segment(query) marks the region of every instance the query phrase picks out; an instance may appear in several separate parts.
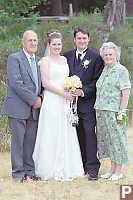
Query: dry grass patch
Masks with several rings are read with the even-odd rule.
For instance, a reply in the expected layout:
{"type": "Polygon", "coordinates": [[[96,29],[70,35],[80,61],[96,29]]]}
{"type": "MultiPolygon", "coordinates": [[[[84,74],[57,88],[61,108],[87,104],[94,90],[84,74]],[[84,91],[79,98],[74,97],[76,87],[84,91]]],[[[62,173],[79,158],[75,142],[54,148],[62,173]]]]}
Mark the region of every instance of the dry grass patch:
{"type": "MultiPolygon", "coordinates": [[[[54,181],[54,180],[34,182],[30,180],[26,183],[22,183],[14,181],[11,177],[11,173],[10,154],[8,153],[0,153],[0,200],[104,200],[102,199],[111,200],[119,200],[119,196],[120,184],[133,184],[133,171],[132,173],[133,165],[133,150],[132,152],[133,146],[133,128],[129,128],[128,130],[131,160],[131,164],[128,166],[124,166],[123,169],[124,178],[120,180],[115,182],[111,182],[107,180],[103,180],[99,178],[99,181],[88,182],[87,177],[77,179],[71,182],[66,182],[54,181]]],[[[106,173],[110,166],[110,163],[108,159],[105,159],[101,164],[101,168],[99,174],[106,173]]]]}

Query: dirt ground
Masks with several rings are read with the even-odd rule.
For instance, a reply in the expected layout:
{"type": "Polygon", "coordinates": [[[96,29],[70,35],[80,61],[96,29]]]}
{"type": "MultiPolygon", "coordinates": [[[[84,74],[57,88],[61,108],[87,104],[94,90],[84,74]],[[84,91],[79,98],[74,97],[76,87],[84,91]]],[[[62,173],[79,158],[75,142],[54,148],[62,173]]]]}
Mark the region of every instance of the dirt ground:
{"type": "MultiPolygon", "coordinates": [[[[104,200],[102,199],[111,200],[120,200],[120,184],[133,184],[133,132],[133,128],[128,128],[128,133],[130,149],[131,164],[128,166],[124,166],[123,169],[124,178],[118,181],[113,182],[106,180],[102,180],[100,177],[98,181],[91,181],[91,182],[87,180],[87,176],[83,178],[77,179],[70,182],[63,182],[51,180],[49,181],[44,181],[34,182],[30,180],[27,182],[22,184],[22,183],[12,180],[11,175],[10,153],[0,153],[0,200],[104,200]]],[[[108,171],[110,164],[109,160],[106,159],[101,162],[101,166],[100,170],[99,175],[108,171]]]]}

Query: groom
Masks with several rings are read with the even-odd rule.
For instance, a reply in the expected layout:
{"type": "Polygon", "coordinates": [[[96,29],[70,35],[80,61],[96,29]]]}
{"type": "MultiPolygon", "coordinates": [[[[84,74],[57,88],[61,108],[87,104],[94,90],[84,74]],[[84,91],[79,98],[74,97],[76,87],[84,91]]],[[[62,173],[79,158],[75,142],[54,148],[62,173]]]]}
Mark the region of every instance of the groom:
{"type": "Polygon", "coordinates": [[[97,152],[97,144],[95,131],[96,121],[94,106],[95,101],[96,97],[96,82],[98,79],[103,69],[103,61],[99,54],[93,50],[87,47],[90,40],[90,38],[89,33],[87,29],[83,27],[77,27],[74,31],[74,41],[76,45],[76,49],[71,50],[64,53],[64,55],[67,59],[68,64],[70,69],[70,76],[75,75],[77,75],[81,80],[83,85],[82,89],[78,89],[75,91],[73,95],[79,96],[78,101],[78,108],[79,124],[77,128],[77,132],[80,146],[85,173],[89,174],[88,180],[97,180],[98,178],[98,173],[100,165],[100,163],[96,156],[97,152]]]}
{"type": "Polygon", "coordinates": [[[34,163],[32,157],[33,152],[36,138],[37,128],[38,122],[39,110],[41,106],[41,82],[39,69],[37,65],[39,58],[35,54],[37,50],[38,44],[38,38],[36,33],[32,30],[28,30],[23,34],[22,43],[23,49],[17,53],[13,54],[8,57],[7,66],[7,95],[5,101],[3,105],[1,114],[8,116],[9,124],[11,131],[11,154],[12,172],[12,176],[14,179],[18,179],[22,182],[27,180],[27,176],[33,180],[39,180],[39,178],[35,176],[35,170],[34,163]]]}

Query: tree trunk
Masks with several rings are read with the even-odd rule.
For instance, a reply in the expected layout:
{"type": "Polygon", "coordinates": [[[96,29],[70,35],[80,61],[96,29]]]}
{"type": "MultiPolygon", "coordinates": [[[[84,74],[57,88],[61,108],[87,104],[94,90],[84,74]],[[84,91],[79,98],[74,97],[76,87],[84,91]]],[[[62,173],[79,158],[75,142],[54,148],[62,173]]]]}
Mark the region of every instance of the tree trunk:
{"type": "Polygon", "coordinates": [[[77,15],[78,13],[78,0],[72,0],[73,9],[74,13],[74,15],[77,15]]]}
{"type": "Polygon", "coordinates": [[[109,30],[113,30],[115,28],[120,28],[120,25],[123,23],[125,23],[126,11],[125,4],[125,0],[108,0],[106,6],[105,6],[106,8],[104,18],[104,22],[109,26],[109,30]]]}
{"type": "Polygon", "coordinates": [[[63,14],[62,4],[62,0],[51,0],[51,8],[52,12],[51,10],[51,15],[56,16],[62,16],[63,14]]]}
{"type": "Polygon", "coordinates": [[[126,12],[127,10],[126,15],[129,16],[133,16],[133,0],[125,0],[126,4],[126,12]]]}

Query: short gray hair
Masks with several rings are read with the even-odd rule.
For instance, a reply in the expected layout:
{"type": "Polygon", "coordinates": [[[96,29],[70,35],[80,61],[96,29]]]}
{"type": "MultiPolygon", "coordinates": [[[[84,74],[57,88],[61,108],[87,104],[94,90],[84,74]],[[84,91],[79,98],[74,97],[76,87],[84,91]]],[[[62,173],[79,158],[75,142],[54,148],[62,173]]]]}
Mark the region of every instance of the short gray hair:
{"type": "Polygon", "coordinates": [[[117,45],[112,42],[107,42],[103,43],[103,44],[100,49],[100,54],[102,58],[103,56],[103,51],[106,49],[114,49],[116,54],[116,58],[118,62],[120,61],[121,49],[121,48],[117,46],[117,45]]]}

